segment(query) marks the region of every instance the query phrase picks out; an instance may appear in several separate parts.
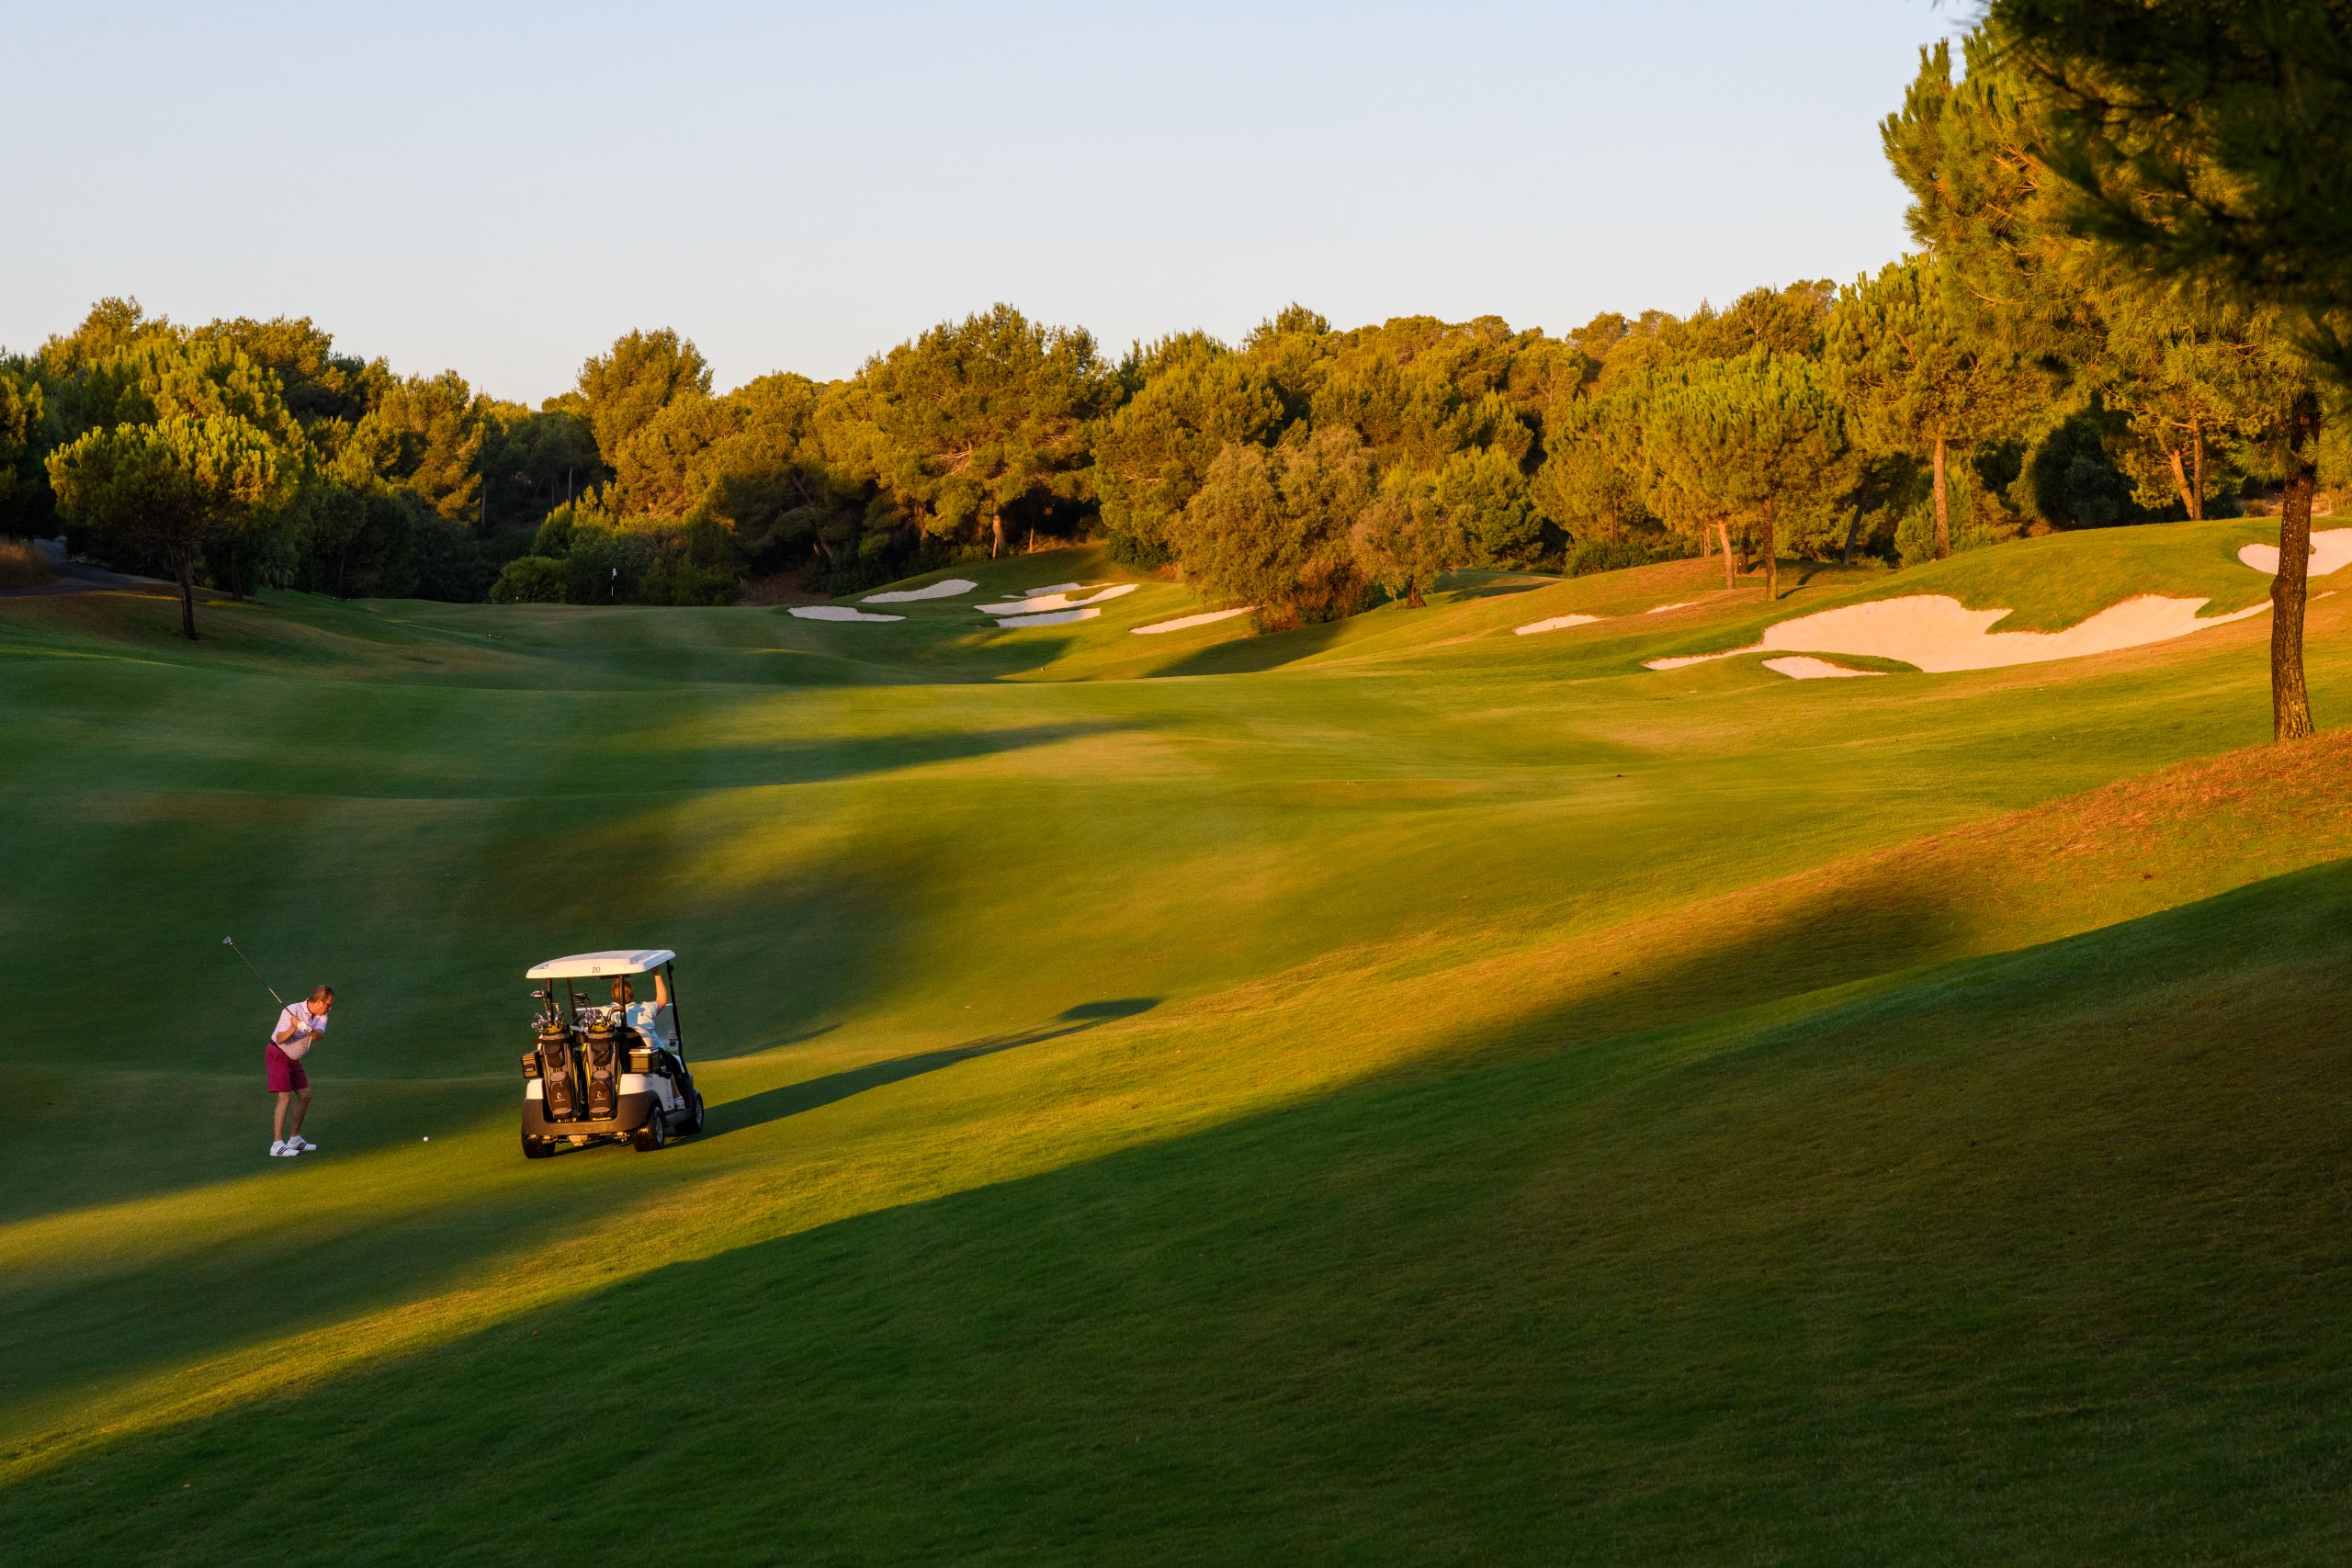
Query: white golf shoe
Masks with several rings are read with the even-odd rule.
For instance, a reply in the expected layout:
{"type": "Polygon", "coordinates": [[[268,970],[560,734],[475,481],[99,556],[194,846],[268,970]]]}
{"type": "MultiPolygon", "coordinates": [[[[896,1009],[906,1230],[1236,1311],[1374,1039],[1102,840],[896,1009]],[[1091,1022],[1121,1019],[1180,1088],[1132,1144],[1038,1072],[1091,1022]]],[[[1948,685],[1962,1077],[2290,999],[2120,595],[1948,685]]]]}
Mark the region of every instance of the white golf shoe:
{"type": "Polygon", "coordinates": [[[269,1156],[279,1157],[298,1155],[300,1150],[290,1145],[284,1140],[277,1140],[272,1143],[268,1151],[269,1156]]]}
{"type": "Polygon", "coordinates": [[[319,1146],[298,1134],[285,1141],[289,1151],[300,1153],[316,1152],[319,1146]]]}

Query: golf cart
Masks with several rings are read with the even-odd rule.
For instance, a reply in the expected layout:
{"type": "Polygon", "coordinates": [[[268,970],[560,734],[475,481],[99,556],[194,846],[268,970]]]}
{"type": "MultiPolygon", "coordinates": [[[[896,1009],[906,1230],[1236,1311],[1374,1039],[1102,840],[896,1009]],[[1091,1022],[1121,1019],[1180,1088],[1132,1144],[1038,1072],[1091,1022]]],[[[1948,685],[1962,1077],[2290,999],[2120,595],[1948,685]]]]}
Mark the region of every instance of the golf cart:
{"type": "Polygon", "coordinates": [[[696,1134],[704,1125],[704,1106],[683,1053],[673,969],[675,953],[669,950],[613,950],[554,958],[529,968],[526,978],[545,983],[531,994],[539,1006],[535,1021],[536,1046],[521,1057],[526,1084],[520,1129],[525,1157],[546,1158],[560,1146],[628,1139],[639,1152],[662,1148],[672,1134],[696,1134]],[[573,984],[584,980],[609,984],[611,999],[593,999],[573,984]]]}

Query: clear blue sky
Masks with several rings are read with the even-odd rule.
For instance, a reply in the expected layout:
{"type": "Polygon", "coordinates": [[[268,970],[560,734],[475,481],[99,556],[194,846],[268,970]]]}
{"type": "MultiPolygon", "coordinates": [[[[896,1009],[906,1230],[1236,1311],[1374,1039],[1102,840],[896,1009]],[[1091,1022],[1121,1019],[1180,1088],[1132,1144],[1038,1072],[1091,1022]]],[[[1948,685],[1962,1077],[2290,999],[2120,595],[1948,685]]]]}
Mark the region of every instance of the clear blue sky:
{"type": "Polygon", "coordinates": [[[1231,340],[1294,298],[1347,326],[1413,312],[1569,329],[1600,310],[1673,310],[1806,276],[1847,279],[1902,249],[1903,194],[1882,162],[1875,128],[1917,67],[1917,48],[1966,19],[1932,0],[1813,0],[1813,4],[1295,5],[497,5],[454,6],[129,6],[0,7],[10,130],[0,264],[0,344],[26,350],[112,293],[187,321],[230,314],[310,314],[347,351],[387,357],[402,372],[458,368],[480,389],[534,401],[570,384],[582,359],[629,327],[672,325],[701,344],[724,388],[775,368],[832,378],[933,321],[1008,299],[1037,318],[1091,327],[1108,348],[1197,325],[1231,340]]]}

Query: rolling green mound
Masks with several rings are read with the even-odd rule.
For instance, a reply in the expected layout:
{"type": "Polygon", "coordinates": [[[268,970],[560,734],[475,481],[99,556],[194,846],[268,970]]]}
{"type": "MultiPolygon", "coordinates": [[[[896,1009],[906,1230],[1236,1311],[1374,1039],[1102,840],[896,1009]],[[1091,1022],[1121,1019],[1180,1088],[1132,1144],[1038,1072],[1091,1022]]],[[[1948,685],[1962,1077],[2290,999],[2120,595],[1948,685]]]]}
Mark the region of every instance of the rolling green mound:
{"type": "MultiPolygon", "coordinates": [[[[2021,615],[2072,615],[2042,573],[2218,595],[2248,524],[2033,540],[1914,572],[1792,572],[1777,612],[1701,561],[1573,581],[1466,576],[1430,604],[1259,638],[1232,623],[1148,638],[1131,628],[1199,608],[1186,590],[1066,554],[955,570],[984,589],[886,623],[823,624],[773,610],[523,609],[299,599],[204,606],[207,643],[175,644],[172,604],[119,592],[0,603],[5,937],[39,965],[5,1047],[24,1102],[0,1215],[0,1509],[26,1562],[1068,1559],[1864,1562],[2334,1559],[2352,1517],[2346,1007],[2352,993],[2352,744],[2267,748],[2267,626],[2258,620],[2117,655],[1916,681],[1792,682],[1734,661],[1659,676],[1639,660],[1883,591],[2011,593],[2021,615]],[[529,964],[557,953],[642,942],[679,949],[684,1033],[712,1107],[708,1133],[655,1155],[601,1148],[526,1165],[514,1145],[529,964]],[[220,943],[232,933],[285,989],[332,980],[336,1022],[314,1057],[316,1156],[270,1161],[258,1056],[274,1007],[220,943]],[[1138,581],[1097,620],[1000,631],[970,607],[1025,586],[1138,581]],[[1604,619],[1533,637],[1514,626],[1583,613],[1604,619]]],[[[2340,596],[2312,605],[2311,677],[2322,727],[2343,722],[2352,615],[2340,596]]]]}

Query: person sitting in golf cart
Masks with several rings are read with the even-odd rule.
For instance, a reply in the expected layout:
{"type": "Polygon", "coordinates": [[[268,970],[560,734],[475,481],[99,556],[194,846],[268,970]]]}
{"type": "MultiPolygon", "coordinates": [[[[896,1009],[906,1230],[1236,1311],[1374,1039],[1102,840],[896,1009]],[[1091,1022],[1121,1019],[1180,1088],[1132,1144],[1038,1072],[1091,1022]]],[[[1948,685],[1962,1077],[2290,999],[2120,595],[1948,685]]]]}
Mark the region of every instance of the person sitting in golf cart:
{"type": "Polygon", "coordinates": [[[633,981],[627,976],[617,977],[612,982],[611,995],[625,1024],[643,1036],[650,1043],[664,1049],[674,1049],[674,1030],[671,1021],[670,998],[665,976],[657,970],[652,976],[655,998],[650,1002],[636,1001],[633,981]]]}

